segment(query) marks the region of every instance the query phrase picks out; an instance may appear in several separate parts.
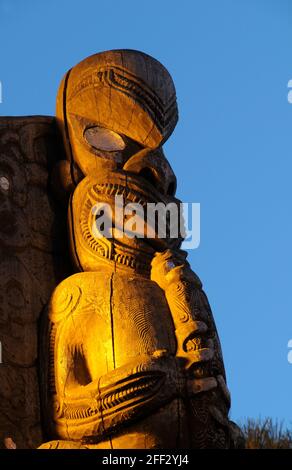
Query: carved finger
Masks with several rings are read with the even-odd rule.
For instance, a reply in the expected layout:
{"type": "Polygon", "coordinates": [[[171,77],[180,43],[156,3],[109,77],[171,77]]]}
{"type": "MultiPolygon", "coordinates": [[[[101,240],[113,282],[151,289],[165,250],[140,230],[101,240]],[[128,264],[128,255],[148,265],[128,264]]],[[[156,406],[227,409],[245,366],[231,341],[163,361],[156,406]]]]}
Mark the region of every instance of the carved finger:
{"type": "Polygon", "coordinates": [[[205,378],[197,379],[193,380],[189,380],[187,384],[188,392],[191,395],[195,395],[199,393],[208,391],[213,389],[217,387],[217,382],[215,378],[213,377],[207,377],[205,378]]]}

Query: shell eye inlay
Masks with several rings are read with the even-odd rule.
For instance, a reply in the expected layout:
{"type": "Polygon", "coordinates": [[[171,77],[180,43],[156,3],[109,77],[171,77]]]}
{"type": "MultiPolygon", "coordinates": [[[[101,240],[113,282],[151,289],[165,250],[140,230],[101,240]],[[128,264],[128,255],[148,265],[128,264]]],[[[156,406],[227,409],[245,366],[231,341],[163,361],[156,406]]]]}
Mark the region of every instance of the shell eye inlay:
{"type": "Polygon", "coordinates": [[[84,137],[88,144],[98,150],[110,152],[113,151],[120,151],[124,150],[126,145],[123,139],[120,135],[113,131],[102,127],[95,126],[88,128],[84,131],[84,137]]]}

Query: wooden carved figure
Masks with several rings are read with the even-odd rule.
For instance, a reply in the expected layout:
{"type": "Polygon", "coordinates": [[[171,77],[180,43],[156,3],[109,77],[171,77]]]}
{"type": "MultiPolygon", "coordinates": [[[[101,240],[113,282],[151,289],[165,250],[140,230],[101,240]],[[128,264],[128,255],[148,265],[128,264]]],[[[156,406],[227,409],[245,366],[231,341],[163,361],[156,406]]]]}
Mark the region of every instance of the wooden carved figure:
{"type": "Polygon", "coordinates": [[[96,208],[106,204],[117,215],[116,200],[122,201],[136,210],[136,223],[143,218],[137,207],[146,208],[148,203],[180,206],[175,196],[176,177],[163,152],[163,145],[174,130],[178,117],[175,88],[169,73],[158,61],[143,53],[131,50],[114,50],[93,55],[72,68],[62,80],[57,100],[57,123],[62,135],[67,159],[59,162],[55,170],[55,182],[68,205],[68,223],[70,238],[70,250],[76,272],[57,286],[44,313],[41,334],[41,404],[48,441],[41,448],[228,448],[235,445],[236,426],[227,419],[230,404],[220,344],[211,310],[199,279],[191,270],[181,246],[182,237],[159,236],[153,223],[153,237],[145,236],[148,221],[143,221],[141,236],[129,237],[122,227],[128,217],[124,213],[120,227],[115,218],[115,228],[101,235],[96,208]]]}

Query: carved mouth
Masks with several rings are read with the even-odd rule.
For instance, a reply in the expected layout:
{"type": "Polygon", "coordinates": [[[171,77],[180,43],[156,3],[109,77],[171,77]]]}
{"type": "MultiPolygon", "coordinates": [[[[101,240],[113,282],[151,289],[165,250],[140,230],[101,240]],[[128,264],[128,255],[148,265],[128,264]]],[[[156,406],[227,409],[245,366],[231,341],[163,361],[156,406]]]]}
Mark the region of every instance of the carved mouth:
{"type": "MultiPolygon", "coordinates": [[[[136,203],[142,206],[146,215],[148,215],[147,208],[147,203],[164,203],[163,199],[152,193],[150,198],[148,194],[143,192],[143,188],[141,191],[134,189],[131,183],[131,187],[122,184],[114,183],[98,183],[93,186],[89,192],[91,197],[100,199],[100,195],[113,198],[116,196],[122,196],[125,202],[126,203],[131,202],[136,203]]],[[[143,238],[144,241],[151,245],[156,244],[152,247],[156,249],[159,247],[163,249],[174,248],[180,244],[181,240],[180,238],[171,238],[167,235],[165,239],[160,238],[157,233],[157,228],[155,227],[156,234],[154,238],[143,238]]],[[[167,214],[165,221],[166,234],[170,234],[170,222],[167,214]]],[[[153,224],[153,222],[149,221],[153,224]]]]}
{"type": "Polygon", "coordinates": [[[182,237],[174,238],[169,237],[171,230],[168,211],[165,215],[160,213],[159,220],[165,231],[165,237],[159,237],[158,222],[156,215],[148,214],[148,203],[158,203],[179,202],[175,198],[162,196],[154,187],[152,191],[148,190],[147,182],[140,181],[139,177],[130,176],[124,177],[120,176],[117,180],[110,183],[99,182],[95,180],[84,180],[87,185],[84,189],[80,215],[80,225],[82,241],[85,248],[89,247],[91,251],[101,257],[117,263],[123,268],[128,266],[149,277],[151,259],[155,252],[178,248],[182,242],[182,237]],[[112,210],[112,216],[115,217],[115,196],[123,196],[122,205],[137,203],[143,208],[144,222],[141,215],[137,214],[141,222],[140,228],[144,225],[144,234],[140,231],[138,236],[128,237],[127,232],[123,233],[125,218],[124,211],[121,211],[122,222],[118,219],[118,223],[113,219],[110,226],[115,228],[114,237],[109,231],[109,236],[97,236],[93,229],[96,227],[97,213],[93,208],[98,204],[108,203],[112,210]],[[155,236],[151,237],[147,236],[149,228],[155,236]]]}
{"type": "Polygon", "coordinates": [[[151,199],[143,193],[133,189],[120,184],[114,183],[101,183],[99,184],[95,184],[92,189],[94,190],[96,194],[100,195],[100,194],[114,197],[120,195],[118,196],[122,196],[125,200],[140,204],[145,208],[148,202],[158,202],[158,198],[153,198],[151,199]]]}
{"type": "Polygon", "coordinates": [[[159,372],[155,373],[151,372],[152,373],[145,373],[128,378],[109,387],[99,390],[99,395],[96,407],[83,407],[79,404],[77,408],[75,403],[71,405],[73,406],[67,405],[63,412],[63,417],[69,419],[82,419],[96,417],[96,415],[103,417],[109,414],[117,413],[119,411],[135,406],[141,402],[147,401],[153,397],[157,393],[164,382],[165,376],[166,375],[159,372]]]}

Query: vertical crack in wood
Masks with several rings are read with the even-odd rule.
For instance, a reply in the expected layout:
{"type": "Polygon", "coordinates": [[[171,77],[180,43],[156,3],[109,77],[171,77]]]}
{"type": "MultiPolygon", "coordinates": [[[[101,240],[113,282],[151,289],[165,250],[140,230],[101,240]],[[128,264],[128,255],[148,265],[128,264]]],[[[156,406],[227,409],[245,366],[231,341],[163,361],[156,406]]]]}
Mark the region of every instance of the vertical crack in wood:
{"type": "Polygon", "coordinates": [[[113,308],[113,276],[114,274],[112,272],[110,279],[110,314],[111,328],[112,348],[113,366],[115,370],[116,367],[115,354],[114,331],[114,327],[113,308]]]}

